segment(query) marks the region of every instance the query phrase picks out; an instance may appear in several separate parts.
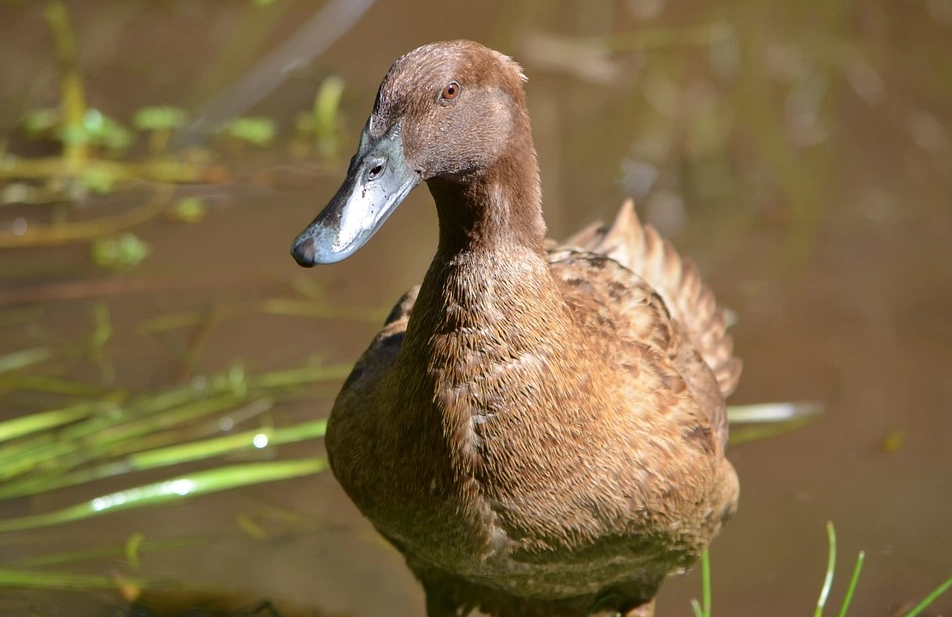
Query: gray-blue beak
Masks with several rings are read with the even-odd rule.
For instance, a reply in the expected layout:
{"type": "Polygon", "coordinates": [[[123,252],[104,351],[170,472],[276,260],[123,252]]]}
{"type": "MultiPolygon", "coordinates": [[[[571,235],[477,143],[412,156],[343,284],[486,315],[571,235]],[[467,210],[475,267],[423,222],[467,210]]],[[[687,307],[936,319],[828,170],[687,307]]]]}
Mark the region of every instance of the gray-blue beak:
{"type": "Polygon", "coordinates": [[[335,263],[352,255],[368,241],[415,186],[421,182],[421,176],[406,165],[399,123],[381,137],[371,137],[367,128],[363,132],[358,150],[350,163],[346,178],[336,194],[325,208],[294,241],[290,253],[298,264],[305,267],[335,263]]]}

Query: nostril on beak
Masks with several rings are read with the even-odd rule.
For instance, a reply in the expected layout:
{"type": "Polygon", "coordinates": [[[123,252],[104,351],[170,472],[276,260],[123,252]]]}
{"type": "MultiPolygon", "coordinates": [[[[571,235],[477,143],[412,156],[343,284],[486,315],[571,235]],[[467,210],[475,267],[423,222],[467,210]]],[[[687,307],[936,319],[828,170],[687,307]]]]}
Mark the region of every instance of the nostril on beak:
{"type": "Polygon", "coordinates": [[[384,160],[379,160],[375,161],[372,161],[369,167],[367,174],[367,180],[370,181],[377,179],[383,172],[386,161],[384,160]]]}

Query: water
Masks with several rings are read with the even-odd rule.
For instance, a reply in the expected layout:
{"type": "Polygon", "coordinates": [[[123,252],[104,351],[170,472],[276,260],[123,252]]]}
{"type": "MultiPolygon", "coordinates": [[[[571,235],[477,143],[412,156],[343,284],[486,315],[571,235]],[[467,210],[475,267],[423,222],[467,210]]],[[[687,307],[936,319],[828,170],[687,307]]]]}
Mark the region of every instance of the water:
{"type": "MultiPolygon", "coordinates": [[[[920,597],[952,572],[952,509],[950,437],[952,433],[952,69],[952,9],[942,0],[920,3],[700,3],[656,1],[452,4],[410,1],[378,4],[323,55],[255,110],[285,121],[308,106],[322,77],[333,72],[347,81],[344,108],[350,149],[371,105],[376,85],[395,57],[429,40],[468,37],[505,49],[525,65],[551,236],[561,237],[591,220],[611,216],[627,190],[638,193],[641,210],[697,261],[720,298],[741,316],[733,335],[746,369],[732,403],[823,398],[830,406],[824,419],[793,434],[737,447],[730,453],[743,483],[740,511],[713,546],[715,615],[804,615],[813,609],[826,561],[824,522],[832,518],[839,528],[841,566],[834,604],[845,586],[847,564],[860,548],[868,555],[852,613],[879,616],[920,597]],[[663,27],[688,28],[720,19],[735,28],[737,45],[668,48],[613,60],[532,35],[593,36],[663,27]],[[884,451],[889,434],[903,435],[897,451],[884,451]]],[[[289,243],[335,191],[343,172],[296,161],[279,149],[238,155],[234,165],[245,170],[272,169],[291,179],[272,191],[241,184],[213,190],[215,206],[202,224],[190,226],[157,219],[135,230],[154,250],[147,263],[124,277],[95,271],[83,246],[0,252],[0,318],[28,308],[40,311],[32,327],[3,327],[0,354],[38,344],[72,342],[91,333],[96,297],[64,298],[68,291],[125,280],[164,279],[164,284],[106,296],[116,334],[109,346],[118,384],[131,389],[158,388],[182,379],[174,350],[188,345],[188,331],[161,338],[131,335],[136,323],[159,314],[289,294],[287,280],[304,275],[320,283],[335,303],[387,307],[422,276],[435,247],[436,219],[426,191],[415,192],[367,247],[343,264],[302,272],[287,254],[289,243]]],[[[325,615],[421,615],[423,596],[396,553],[379,540],[328,474],[304,479],[218,494],[160,509],[130,512],[47,530],[0,536],[0,564],[39,555],[121,544],[135,531],[154,539],[202,538],[200,545],[145,554],[141,575],[151,581],[179,581],[243,596],[244,606],[266,596],[325,615]],[[296,511],[307,523],[270,520],[266,540],[241,531],[236,517],[273,511],[296,511]]],[[[177,103],[194,109],[294,31],[315,9],[308,2],[283,2],[264,10],[245,3],[134,3],[69,1],[81,49],[81,63],[91,103],[123,119],[144,104],[177,103]]],[[[375,331],[371,324],[284,317],[255,316],[223,321],[212,333],[199,366],[210,372],[238,358],[255,371],[298,365],[316,351],[331,362],[353,362],[375,331]]],[[[54,55],[40,10],[31,3],[0,4],[0,131],[6,135],[23,109],[54,105],[57,94],[54,55]]],[[[110,592],[56,593],[0,591],[0,613],[23,615],[30,604],[46,615],[68,606],[75,615],[105,615],[116,600],[110,592]]],[[[45,511],[126,486],[125,479],[0,504],[2,518],[45,511]]],[[[686,615],[700,585],[694,573],[664,585],[658,615],[686,615]]],[[[278,408],[283,422],[326,415],[332,398],[325,394],[278,408]]],[[[79,218],[113,213],[142,195],[122,193],[84,207],[79,218]]],[[[48,207],[0,209],[0,226],[24,216],[32,224],[49,219],[48,207]]],[[[103,574],[122,569],[120,559],[69,565],[67,570],[103,574]]],[[[95,381],[101,376],[94,362],[66,364],[64,376],[95,381]]],[[[1,418],[29,411],[25,401],[4,397],[1,418]]],[[[310,443],[280,450],[286,456],[315,454],[310,443]]],[[[952,598],[936,603],[934,613],[952,610],[952,598]]]]}

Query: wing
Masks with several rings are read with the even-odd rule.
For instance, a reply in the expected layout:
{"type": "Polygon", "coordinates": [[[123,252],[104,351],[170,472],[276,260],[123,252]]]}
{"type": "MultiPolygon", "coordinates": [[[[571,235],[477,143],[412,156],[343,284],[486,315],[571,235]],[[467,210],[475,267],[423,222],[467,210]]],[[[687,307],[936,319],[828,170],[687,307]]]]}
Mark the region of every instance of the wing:
{"type": "Polygon", "coordinates": [[[616,261],[604,255],[570,249],[556,249],[549,253],[551,271],[578,323],[613,366],[630,371],[651,371],[656,395],[665,389],[673,394],[687,390],[701,415],[681,418],[687,432],[700,439],[699,444],[707,449],[714,432],[723,447],[727,438],[727,425],[724,399],[713,372],[693,345],[684,328],[672,317],[664,300],[650,285],[616,261]]]}
{"type": "Polygon", "coordinates": [[[642,225],[635,212],[633,202],[629,198],[622,207],[610,228],[598,222],[570,237],[563,245],[607,256],[634,273],[658,293],[674,319],[716,377],[721,394],[727,398],[736,387],[742,370],[741,361],[733,356],[732,338],[727,332],[725,313],[717,304],[713,291],[703,283],[694,263],[688,259],[682,259],[673,246],[649,225],[642,225]]]}
{"type": "Polygon", "coordinates": [[[355,364],[354,368],[342,387],[341,393],[359,400],[369,400],[369,389],[377,386],[392,366],[399,352],[406,330],[410,314],[419,290],[419,284],[404,294],[391,311],[385,321],[384,326],[355,364]]]}

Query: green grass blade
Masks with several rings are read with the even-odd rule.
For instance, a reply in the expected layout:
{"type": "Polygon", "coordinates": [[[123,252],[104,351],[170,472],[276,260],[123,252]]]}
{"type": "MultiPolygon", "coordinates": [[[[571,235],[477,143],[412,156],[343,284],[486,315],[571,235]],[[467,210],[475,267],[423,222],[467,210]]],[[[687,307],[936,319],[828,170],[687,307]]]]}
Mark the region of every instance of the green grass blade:
{"type": "Polygon", "coordinates": [[[743,405],[731,405],[726,409],[730,424],[763,423],[782,423],[822,414],[825,410],[825,403],[818,401],[802,401],[800,402],[784,402],[743,405]]]}
{"type": "Polygon", "coordinates": [[[863,566],[864,565],[865,555],[864,551],[860,551],[857,557],[856,563],[839,613],[838,612],[838,617],[845,617],[852,600],[853,595],[863,566]]]}
{"type": "Polygon", "coordinates": [[[223,417],[210,417],[198,422],[172,428],[111,445],[105,453],[105,457],[127,457],[138,453],[165,448],[220,436],[223,430],[222,422],[227,418],[232,427],[240,425],[249,420],[267,413],[273,409],[275,400],[271,397],[256,397],[246,404],[231,410],[223,417]]]}
{"type": "Polygon", "coordinates": [[[949,577],[938,587],[925,598],[907,614],[903,617],[916,617],[936,600],[940,596],[948,590],[952,585],[952,577],[949,577]]]}
{"type": "Polygon", "coordinates": [[[762,425],[731,429],[729,436],[729,444],[733,446],[762,440],[788,433],[803,427],[811,423],[817,416],[812,417],[805,417],[785,422],[780,422],[762,425]]]}
{"type": "Polygon", "coordinates": [[[827,527],[829,552],[827,568],[824,581],[817,604],[814,617],[821,617],[826,604],[833,581],[836,559],[836,538],[835,529],[832,521],[827,521],[827,527]]]}
{"type": "MultiPolygon", "coordinates": [[[[307,366],[248,376],[238,369],[211,377],[205,387],[198,389],[190,385],[177,387],[120,404],[118,392],[109,413],[94,413],[66,424],[64,419],[37,414],[30,419],[19,420],[13,425],[0,424],[10,437],[22,434],[23,438],[0,447],[0,482],[15,480],[34,486],[49,477],[98,459],[125,455],[137,450],[129,447],[171,425],[179,426],[243,403],[263,389],[278,395],[291,389],[345,378],[352,369],[351,365],[336,365],[324,366],[312,364],[307,366]],[[58,428],[55,432],[31,426],[30,422],[43,422],[46,428],[58,428]]],[[[7,485],[0,493],[12,494],[22,489],[7,485]]]]}
{"type": "Polygon", "coordinates": [[[727,408],[728,420],[732,427],[728,442],[733,445],[766,439],[798,429],[821,417],[825,410],[825,404],[821,402],[803,401],[801,402],[786,402],[731,406],[727,408]],[[742,424],[758,424],[759,426],[737,427],[742,424]]]}
{"type": "Polygon", "coordinates": [[[18,444],[18,450],[4,448],[0,453],[0,480],[8,479],[35,469],[59,457],[78,452],[96,442],[96,436],[102,434],[105,430],[141,416],[160,412],[173,407],[190,403],[204,394],[189,387],[182,387],[156,395],[143,398],[125,405],[118,405],[108,413],[99,414],[68,426],[64,426],[57,435],[53,443],[49,443],[50,434],[39,434],[18,444]]]}
{"type": "Polygon", "coordinates": [[[711,582],[711,573],[709,553],[706,549],[702,554],[700,559],[701,567],[702,589],[702,599],[700,602],[695,599],[691,599],[691,604],[695,617],[711,617],[711,597],[712,593],[711,582]]]}
{"type": "Polygon", "coordinates": [[[209,416],[218,414],[234,408],[246,401],[243,397],[238,397],[230,393],[226,393],[165,410],[160,414],[154,414],[101,430],[84,447],[86,451],[105,449],[109,446],[121,442],[126,442],[155,433],[161,430],[180,425],[209,416]]]}
{"type": "Polygon", "coordinates": [[[135,532],[128,538],[124,548],[124,554],[128,565],[134,570],[138,570],[141,565],[139,556],[142,545],[146,538],[145,534],[139,532],[135,532]]]}
{"type": "Polygon", "coordinates": [[[36,347],[15,352],[0,356],[0,373],[17,370],[35,364],[42,362],[52,357],[52,350],[47,347],[36,347]]]}
{"type": "Polygon", "coordinates": [[[241,450],[279,445],[323,437],[326,431],[326,419],[279,429],[266,429],[249,431],[227,436],[135,454],[129,457],[134,468],[141,470],[204,459],[241,450]]]}
{"type": "Polygon", "coordinates": [[[32,476],[5,484],[0,484],[0,501],[17,497],[36,494],[87,483],[119,475],[202,460],[253,449],[260,449],[323,437],[326,431],[326,420],[318,420],[277,429],[266,428],[134,453],[123,459],[68,473],[32,476]]]}
{"type": "Polygon", "coordinates": [[[99,411],[106,411],[114,406],[113,405],[97,402],[87,402],[67,407],[28,415],[0,423],[0,442],[35,433],[67,424],[83,419],[99,411]]]}
{"type": "Polygon", "coordinates": [[[282,480],[320,472],[328,466],[325,458],[308,458],[298,460],[269,462],[230,466],[199,472],[106,495],[56,511],[0,521],[0,533],[40,528],[80,520],[110,512],[133,508],[159,505],[186,497],[201,495],[259,483],[282,480]]]}
{"type": "Polygon", "coordinates": [[[692,609],[695,617],[704,617],[703,610],[700,603],[696,599],[692,599],[691,602],[692,609]]]}
{"type": "Polygon", "coordinates": [[[704,613],[704,617],[711,617],[711,602],[712,596],[711,573],[709,551],[705,550],[702,554],[701,559],[702,591],[702,605],[704,613]]]}
{"type": "MultiPolygon", "coordinates": [[[[98,589],[112,589],[117,587],[117,582],[112,578],[107,576],[45,572],[25,570],[0,569],[0,588],[51,589],[79,590],[98,589]]],[[[145,586],[141,581],[129,581],[140,586],[145,586]]]]}

